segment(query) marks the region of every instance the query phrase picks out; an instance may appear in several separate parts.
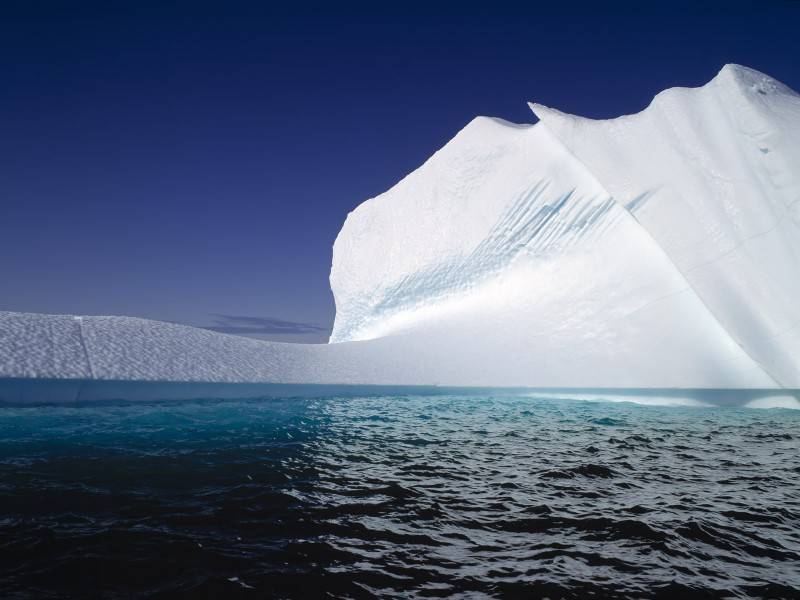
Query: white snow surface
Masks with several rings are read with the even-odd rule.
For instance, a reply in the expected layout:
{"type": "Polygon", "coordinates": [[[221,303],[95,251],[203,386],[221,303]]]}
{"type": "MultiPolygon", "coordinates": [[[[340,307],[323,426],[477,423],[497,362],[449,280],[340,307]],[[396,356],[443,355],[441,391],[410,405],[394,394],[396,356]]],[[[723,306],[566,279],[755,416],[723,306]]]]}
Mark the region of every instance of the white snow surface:
{"type": "Polygon", "coordinates": [[[619,388],[800,388],[800,97],[777,81],[745,67],[727,65],[706,87],[663,91],[641,114],[603,121],[575,117],[533,104],[539,123],[522,126],[483,116],[475,119],[424,164],[384,194],[363,203],[349,215],[334,245],[331,284],[337,308],[331,344],[307,345],[264,342],[183,326],[126,317],[83,317],[0,312],[0,377],[183,381],[619,388]]]}

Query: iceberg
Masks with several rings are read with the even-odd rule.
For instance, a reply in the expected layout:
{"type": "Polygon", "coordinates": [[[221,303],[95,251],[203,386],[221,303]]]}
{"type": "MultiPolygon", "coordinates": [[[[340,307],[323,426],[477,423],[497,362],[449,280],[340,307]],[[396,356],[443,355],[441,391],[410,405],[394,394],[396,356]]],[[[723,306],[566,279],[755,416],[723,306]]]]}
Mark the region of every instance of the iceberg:
{"type": "Polygon", "coordinates": [[[335,244],[331,283],[338,311],[331,341],[367,340],[401,332],[493,347],[492,355],[515,361],[528,382],[546,386],[761,387],[800,387],[800,178],[800,97],[777,81],[745,67],[727,65],[706,87],[668,90],[658,95],[642,113],[601,122],[574,117],[532,103],[540,122],[524,127],[493,119],[477,118],[419,169],[386,193],[363,204],[350,214],[335,244]]]}
{"type": "Polygon", "coordinates": [[[131,381],[486,386],[553,388],[677,388],[800,389],[800,153],[800,96],[770,77],[742,66],[726,65],[713,80],[701,88],[674,88],[661,93],[639,114],[601,121],[572,116],[532,103],[538,123],[522,125],[478,116],[420,167],[388,191],[363,203],[349,214],[334,244],[330,282],[337,307],[330,344],[289,344],[247,339],[185,326],[131,318],[0,313],[0,373],[1,377],[131,381]]]}

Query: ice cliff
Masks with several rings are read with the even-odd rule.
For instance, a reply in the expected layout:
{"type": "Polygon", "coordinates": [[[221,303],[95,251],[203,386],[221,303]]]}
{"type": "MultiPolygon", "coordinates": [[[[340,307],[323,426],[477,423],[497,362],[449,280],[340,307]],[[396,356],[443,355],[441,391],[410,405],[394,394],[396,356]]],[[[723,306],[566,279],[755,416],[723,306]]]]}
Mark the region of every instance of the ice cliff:
{"type": "Polygon", "coordinates": [[[0,313],[0,376],[156,380],[430,384],[557,387],[800,388],[800,97],[777,81],[745,67],[728,65],[707,85],[694,89],[674,88],[661,93],[639,114],[600,122],[572,116],[532,103],[536,125],[518,125],[491,118],[477,117],[423,165],[385,193],[362,204],[349,215],[334,245],[331,284],[337,306],[331,344],[307,346],[261,342],[181,326],[121,317],[75,317],[0,313]]]}

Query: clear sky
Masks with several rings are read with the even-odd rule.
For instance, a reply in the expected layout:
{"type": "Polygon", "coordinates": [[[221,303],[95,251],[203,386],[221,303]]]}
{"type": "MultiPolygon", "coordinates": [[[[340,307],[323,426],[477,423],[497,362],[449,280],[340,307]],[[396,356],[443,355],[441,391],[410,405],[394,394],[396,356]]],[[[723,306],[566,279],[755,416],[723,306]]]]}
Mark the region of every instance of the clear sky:
{"type": "Polygon", "coordinates": [[[534,122],[525,101],[532,100],[583,116],[606,118],[642,110],[657,91],[676,85],[693,86],[705,83],[728,61],[755,67],[800,90],[800,2],[789,0],[694,2],[484,2],[479,10],[466,3],[371,3],[322,7],[226,2],[5,2],[0,5],[0,310],[89,314],[121,314],[194,324],[293,341],[325,340],[335,311],[328,283],[332,244],[347,213],[362,201],[383,192],[424,161],[476,115],[498,116],[516,122],[534,122]]]}

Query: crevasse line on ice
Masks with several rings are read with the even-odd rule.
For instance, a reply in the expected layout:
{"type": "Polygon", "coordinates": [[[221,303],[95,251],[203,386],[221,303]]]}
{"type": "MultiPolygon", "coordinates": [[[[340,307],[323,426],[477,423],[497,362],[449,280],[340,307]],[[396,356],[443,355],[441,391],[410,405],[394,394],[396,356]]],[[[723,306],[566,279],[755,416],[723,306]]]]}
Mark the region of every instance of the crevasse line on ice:
{"type": "Polygon", "coordinates": [[[74,316],[74,320],[77,326],[79,343],[86,361],[89,374],[92,379],[96,377],[96,374],[92,363],[92,359],[86,343],[83,327],[83,318],[80,316],[74,316]]]}

